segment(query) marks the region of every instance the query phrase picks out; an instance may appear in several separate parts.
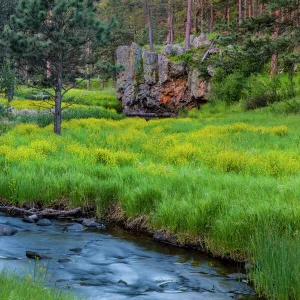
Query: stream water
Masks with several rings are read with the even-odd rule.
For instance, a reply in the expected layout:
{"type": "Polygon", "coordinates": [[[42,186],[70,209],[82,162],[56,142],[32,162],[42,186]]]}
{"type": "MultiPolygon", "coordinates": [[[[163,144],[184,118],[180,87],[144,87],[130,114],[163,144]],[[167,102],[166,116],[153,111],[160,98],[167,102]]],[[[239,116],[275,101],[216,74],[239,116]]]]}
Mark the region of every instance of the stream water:
{"type": "Polygon", "coordinates": [[[253,300],[258,298],[252,288],[240,279],[236,279],[238,271],[238,267],[215,260],[197,251],[182,249],[154,242],[151,238],[139,235],[132,235],[120,229],[113,228],[103,232],[87,230],[80,232],[70,232],[65,230],[70,223],[66,221],[53,221],[52,226],[46,227],[39,227],[34,224],[28,224],[19,219],[0,214],[0,224],[10,225],[20,231],[12,237],[0,236],[0,271],[4,268],[15,271],[21,275],[29,271],[29,259],[25,257],[26,251],[33,251],[50,256],[52,260],[42,261],[48,264],[47,271],[51,276],[51,282],[61,288],[71,290],[74,294],[89,299],[167,299],[188,299],[203,300],[201,299],[234,299],[253,300]],[[77,253],[69,249],[80,248],[77,253]],[[25,266],[25,272],[21,269],[25,266]]]}

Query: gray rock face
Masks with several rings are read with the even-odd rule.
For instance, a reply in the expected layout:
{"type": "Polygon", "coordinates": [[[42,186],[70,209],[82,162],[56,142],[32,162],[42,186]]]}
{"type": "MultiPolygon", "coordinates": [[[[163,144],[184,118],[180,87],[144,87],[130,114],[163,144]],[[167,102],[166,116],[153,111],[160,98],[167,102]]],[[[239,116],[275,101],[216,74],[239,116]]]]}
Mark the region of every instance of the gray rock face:
{"type": "Polygon", "coordinates": [[[190,88],[191,96],[194,99],[205,99],[207,96],[209,92],[209,83],[202,77],[201,76],[199,70],[195,69],[193,69],[189,74],[188,80],[188,84],[190,88]]]}
{"type": "Polygon", "coordinates": [[[50,220],[46,219],[42,219],[40,220],[35,224],[38,226],[44,227],[47,226],[51,226],[52,224],[50,220]]]}
{"type": "MultiPolygon", "coordinates": [[[[207,99],[209,86],[209,81],[201,77],[199,72],[190,67],[184,62],[172,62],[164,55],[148,51],[140,48],[137,44],[133,43],[130,47],[126,46],[119,47],[117,51],[117,64],[123,66],[124,71],[120,72],[117,84],[117,98],[122,102],[123,112],[129,115],[133,113],[141,114],[154,113],[157,115],[173,114],[177,114],[181,108],[191,108],[198,107],[201,102],[207,99]]],[[[170,45],[167,45],[163,52],[166,53],[182,54],[184,50],[180,46],[176,45],[172,46],[172,52],[170,45]]]]}
{"type": "Polygon", "coordinates": [[[11,236],[17,233],[18,231],[18,230],[10,226],[6,225],[0,225],[0,236],[11,236]]]}

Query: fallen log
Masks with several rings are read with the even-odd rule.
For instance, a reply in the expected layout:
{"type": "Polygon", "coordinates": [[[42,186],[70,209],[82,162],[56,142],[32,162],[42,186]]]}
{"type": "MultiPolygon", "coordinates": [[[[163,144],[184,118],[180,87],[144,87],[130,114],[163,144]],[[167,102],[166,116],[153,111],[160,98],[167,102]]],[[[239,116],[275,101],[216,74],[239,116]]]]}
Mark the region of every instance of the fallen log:
{"type": "Polygon", "coordinates": [[[79,207],[72,210],[63,210],[45,209],[41,210],[35,209],[29,209],[19,208],[15,206],[0,206],[0,211],[5,212],[11,215],[29,216],[34,214],[38,216],[38,217],[49,218],[67,217],[79,215],[78,214],[83,210],[79,207]]]}

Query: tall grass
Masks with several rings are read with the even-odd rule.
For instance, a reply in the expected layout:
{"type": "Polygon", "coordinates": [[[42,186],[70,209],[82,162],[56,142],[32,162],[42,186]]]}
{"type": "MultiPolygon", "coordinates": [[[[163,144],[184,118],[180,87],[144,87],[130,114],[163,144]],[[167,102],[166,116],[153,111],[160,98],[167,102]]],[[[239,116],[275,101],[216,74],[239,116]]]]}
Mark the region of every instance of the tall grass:
{"type": "Polygon", "coordinates": [[[9,274],[3,271],[0,275],[0,300],[12,300],[10,299],[18,300],[20,299],[25,300],[38,300],[42,299],[49,300],[69,300],[74,299],[71,295],[64,294],[60,291],[53,288],[47,288],[42,284],[37,283],[33,280],[28,279],[30,278],[23,279],[19,277],[15,274],[9,274]]]}
{"type": "Polygon", "coordinates": [[[212,253],[223,256],[228,255],[241,260],[252,260],[254,267],[250,274],[259,292],[278,299],[297,299],[299,270],[296,266],[300,252],[296,249],[299,239],[300,219],[299,198],[300,155],[299,144],[300,140],[299,119],[296,115],[275,115],[268,109],[244,112],[237,106],[228,110],[224,107],[206,107],[196,118],[159,120],[147,122],[141,119],[125,119],[121,120],[93,119],[72,120],[63,123],[63,135],[59,137],[52,134],[52,125],[41,128],[32,124],[23,124],[5,129],[0,139],[0,197],[19,204],[38,201],[49,205],[62,199],[70,206],[92,204],[96,206],[97,213],[102,214],[112,203],[120,206],[126,216],[133,218],[146,214],[150,226],[157,229],[166,228],[183,238],[201,240],[212,253]]]}
{"type": "Polygon", "coordinates": [[[250,270],[250,278],[255,284],[256,289],[259,294],[268,296],[272,299],[299,299],[300,291],[300,246],[300,238],[299,233],[289,229],[282,235],[278,234],[278,228],[274,227],[274,223],[261,228],[261,231],[256,233],[252,238],[249,251],[250,255],[250,260],[254,261],[254,266],[250,270]]]}

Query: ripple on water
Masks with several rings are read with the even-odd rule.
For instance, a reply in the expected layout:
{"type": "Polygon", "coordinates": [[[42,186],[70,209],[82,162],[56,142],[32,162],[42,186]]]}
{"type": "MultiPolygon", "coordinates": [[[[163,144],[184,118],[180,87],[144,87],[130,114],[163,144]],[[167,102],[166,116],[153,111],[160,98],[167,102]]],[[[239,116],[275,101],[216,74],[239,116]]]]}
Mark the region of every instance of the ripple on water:
{"type": "Polygon", "coordinates": [[[107,299],[120,300],[127,299],[176,300],[200,300],[235,299],[252,300],[257,299],[252,288],[229,274],[239,274],[238,268],[232,265],[226,266],[196,251],[190,251],[156,243],[148,237],[133,236],[121,230],[112,229],[105,232],[87,231],[82,232],[72,231],[64,231],[71,223],[64,221],[53,221],[51,226],[42,229],[34,224],[26,223],[17,218],[13,218],[0,214],[0,224],[7,224],[19,229],[18,233],[11,237],[0,237],[0,270],[6,266],[13,270],[21,270],[22,266],[28,264],[28,260],[25,256],[26,251],[34,251],[51,256],[53,259],[48,264],[47,268],[57,286],[73,290],[76,294],[85,295],[90,299],[107,299]],[[80,252],[69,251],[77,248],[82,248],[80,252]]]}

